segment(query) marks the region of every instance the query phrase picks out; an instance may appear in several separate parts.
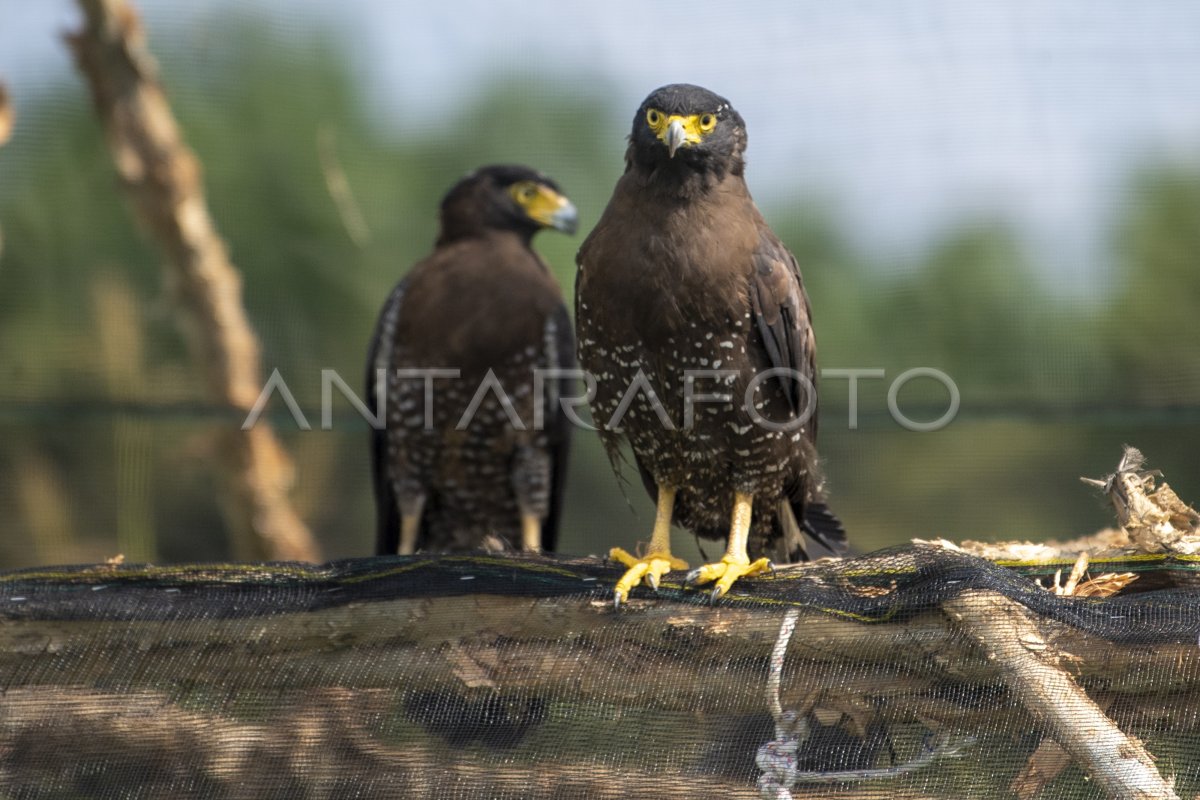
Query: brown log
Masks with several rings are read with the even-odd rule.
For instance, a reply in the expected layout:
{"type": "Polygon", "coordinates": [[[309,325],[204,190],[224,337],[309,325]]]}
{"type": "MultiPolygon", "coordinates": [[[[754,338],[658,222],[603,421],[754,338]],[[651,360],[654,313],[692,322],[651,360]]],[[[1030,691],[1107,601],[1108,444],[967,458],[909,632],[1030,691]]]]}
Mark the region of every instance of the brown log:
{"type": "MultiPolygon", "coordinates": [[[[662,769],[649,771],[633,765],[607,766],[579,753],[572,757],[530,761],[509,758],[502,764],[483,764],[472,758],[447,759],[446,753],[431,743],[387,744],[369,727],[370,718],[387,712],[389,697],[335,689],[311,693],[287,711],[292,725],[255,724],[203,714],[174,705],[168,695],[147,691],[119,696],[83,688],[10,690],[0,711],[0,740],[26,756],[14,769],[11,757],[0,774],[10,782],[51,781],[61,769],[52,758],[36,759],[36,753],[70,752],[77,761],[109,757],[114,750],[137,754],[141,762],[162,764],[152,775],[164,782],[175,769],[198,784],[202,778],[224,786],[222,797],[254,799],[278,795],[279,787],[291,782],[305,787],[304,796],[339,796],[335,790],[349,781],[371,796],[430,800],[447,796],[447,787],[469,787],[469,793],[453,796],[618,800],[646,793],[663,800],[691,800],[697,796],[757,800],[762,796],[753,785],[724,778],[662,769]]],[[[793,788],[793,800],[841,798],[848,800],[922,800],[936,796],[924,791],[877,786],[793,788]]]]}
{"type": "MultiPolygon", "coordinates": [[[[276,616],[177,622],[163,621],[9,620],[0,626],[0,677],[8,686],[43,685],[67,675],[79,685],[129,684],[132,671],[150,688],[167,677],[189,683],[259,690],[301,689],[341,685],[349,673],[359,689],[392,687],[400,674],[409,687],[453,690],[502,688],[538,690],[568,696],[579,703],[612,703],[687,712],[717,694],[731,713],[752,713],[763,709],[761,694],[743,691],[748,682],[761,683],[778,628],[778,617],[758,609],[721,608],[633,598],[624,612],[615,615],[607,602],[582,599],[467,595],[372,602],[276,616]]],[[[882,699],[885,714],[912,719],[912,708],[929,709],[952,725],[995,709],[972,709],[930,699],[926,693],[949,680],[972,686],[993,686],[1005,675],[998,661],[983,658],[944,614],[931,611],[898,624],[865,624],[804,609],[788,650],[782,701],[791,708],[813,694],[882,699]]],[[[1165,691],[1200,697],[1200,654],[1194,646],[1161,645],[1151,648],[1113,644],[1049,620],[1039,619],[1038,634],[1062,654],[1072,676],[1112,697],[1147,698],[1152,703],[1165,691]]],[[[1003,713],[1024,713],[1015,705],[1003,713]]]]}
{"type": "MultiPolygon", "coordinates": [[[[224,764],[239,781],[243,759],[229,742],[259,747],[263,758],[306,764],[296,779],[315,787],[325,780],[320,754],[380,780],[411,780],[429,770],[454,773],[479,796],[608,797],[630,789],[621,776],[654,782],[657,796],[683,797],[681,786],[711,797],[753,797],[744,785],[709,776],[697,787],[706,755],[675,740],[719,744],[738,720],[764,717],[770,656],[783,614],[758,606],[705,605],[635,597],[617,614],[608,600],[585,594],[542,598],[480,594],[360,602],[288,613],[170,621],[22,618],[16,590],[1,590],[9,610],[0,627],[0,779],[31,764],[5,755],[60,729],[93,731],[86,738],[118,762],[137,753],[194,753],[205,764],[224,764]],[[434,710],[496,698],[519,703],[534,698],[555,708],[537,734],[554,753],[574,725],[587,732],[548,765],[534,768],[516,757],[476,775],[470,754],[421,747],[392,748],[380,743],[380,719],[411,731],[416,724],[404,705],[414,697],[427,697],[434,710]],[[663,772],[643,772],[629,730],[674,753],[663,772]],[[158,740],[140,707],[158,708],[175,733],[158,740]],[[598,742],[613,742],[599,763],[571,761],[598,742]],[[270,730],[303,729],[306,745],[270,738],[270,730]],[[360,741],[352,755],[333,749],[333,741],[360,741]],[[253,726],[238,721],[242,706],[250,708],[253,726]],[[524,782],[540,788],[525,795],[512,788],[524,782]]],[[[1022,617],[1019,627],[989,595],[975,620],[950,600],[951,615],[935,609],[889,623],[866,623],[813,609],[802,609],[783,662],[781,706],[857,733],[882,724],[905,761],[927,732],[991,734],[990,741],[1016,740],[1035,730],[1071,741],[1057,713],[1038,704],[1082,704],[1091,693],[1123,726],[1180,733],[1199,730],[1200,654],[1191,646],[1134,647],[1108,642],[1043,617],[1022,617]],[[1021,664],[1028,643],[1042,641],[1058,655],[1053,663],[1021,664]],[[1014,635],[1021,652],[1009,653],[1014,635]]],[[[90,576],[73,591],[113,593],[132,587],[112,567],[113,582],[90,576]]],[[[792,797],[870,797],[867,784],[825,790],[795,789],[792,797]]],[[[1066,717],[1095,732],[1100,720],[1065,709],[1066,717]]],[[[1071,755],[1093,770],[1091,744],[1071,755]]],[[[51,570],[40,576],[20,575],[27,587],[55,578],[51,570]]],[[[995,762],[1016,766],[1029,754],[1017,750],[995,762]]],[[[883,787],[932,785],[916,780],[883,787]]],[[[998,786],[1014,777],[997,772],[998,786]]]]}

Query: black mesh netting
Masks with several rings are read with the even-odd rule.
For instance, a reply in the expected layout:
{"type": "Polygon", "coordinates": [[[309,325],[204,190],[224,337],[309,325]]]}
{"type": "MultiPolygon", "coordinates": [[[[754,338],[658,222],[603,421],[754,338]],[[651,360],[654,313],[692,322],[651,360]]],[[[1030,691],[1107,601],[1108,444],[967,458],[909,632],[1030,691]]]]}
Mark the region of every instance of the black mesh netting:
{"type": "Polygon", "coordinates": [[[1157,771],[1185,798],[1200,790],[1200,707],[1195,686],[1200,673],[1200,596],[1190,585],[1200,560],[1156,555],[1092,566],[1140,576],[1121,596],[1110,599],[1059,597],[1034,581],[1070,564],[1000,565],[951,551],[916,545],[855,559],[779,571],[776,577],[742,582],[719,604],[666,580],[658,593],[636,589],[627,608],[613,612],[610,591],[618,572],[594,560],[477,556],[362,559],[315,566],[276,564],[169,567],[109,566],[25,570],[0,575],[0,797],[410,797],[414,798],[819,797],[1101,797],[1094,767],[1065,754],[1053,741],[1056,719],[1091,725],[1068,683],[1082,685],[1094,707],[1155,756],[1157,771]]]}

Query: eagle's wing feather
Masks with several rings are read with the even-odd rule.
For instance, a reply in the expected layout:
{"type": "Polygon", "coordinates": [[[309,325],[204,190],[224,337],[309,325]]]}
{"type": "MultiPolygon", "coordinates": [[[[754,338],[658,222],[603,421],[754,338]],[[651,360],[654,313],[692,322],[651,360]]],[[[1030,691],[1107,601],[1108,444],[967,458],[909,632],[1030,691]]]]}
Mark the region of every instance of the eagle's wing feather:
{"type": "MultiPolygon", "coordinates": [[[[396,554],[399,544],[400,522],[397,496],[389,467],[387,417],[386,412],[381,419],[382,425],[371,429],[371,465],[377,524],[375,554],[396,554]]],[[[384,371],[384,395],[386,396],[386,375],[393,367],[393,350],[403,297],[409,281],[405,278],[398,283],[389,295],[378,317],[370,342],[366,367],[365,402],[372,416],[379,416],[378,399],[380,370],[384,371]]]]}
{"type": "MultiPolygon", "coordinates": [[[[546,381],[545,391],[546,429],[551,459],[551,477],[548,513],[542,527],[542,551],[555,552],[563,503],[570,448],[571,424],[559,402],[562,395],[573,394],[576,381],[572,376],[546,381]]],[[[547,322],[546,346],[554,366],[562,370],[576,369],[575,340],[572,321],[565,305],[560,305],[547,322]]]]}
{"type": "Polygon", "coordinates": [[[790,488],[786,501],[795,524],[790,524],[786,512],[781,514],[781,529],[786,553],[793,560],[806,557],[797,526],[830,550],[839,553],[846,551],[847,541],[843,525],[823,502],[822,482],[815,449],[817,429],[817,386],[816,351],[809,302],[795,258],[766,226],[761,225],[759,245],[754,254],[750,289],[751,311],[771,369],[789,369],[789,374],[780,376],[778,382],[794,413],[810,415],[804,427],[805,436],[800,445],[810,450],[810,470],[790,488]]]}

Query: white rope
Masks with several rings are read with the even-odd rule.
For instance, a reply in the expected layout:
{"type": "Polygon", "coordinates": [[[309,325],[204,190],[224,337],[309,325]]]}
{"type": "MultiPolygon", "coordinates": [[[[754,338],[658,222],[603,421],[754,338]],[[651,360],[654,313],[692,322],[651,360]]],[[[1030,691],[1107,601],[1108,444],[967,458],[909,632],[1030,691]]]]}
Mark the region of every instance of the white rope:
{"type": "Polygon", "coordinates": [[[787,611],[771,656],[767,688],[767,701],[775,722],[776,739],[761,746],[756,754],[756,763],[763,773],[758,780],[760,795],[765,800],[793,800],[790,790],[795,783],[797,772],[797,754],[801,738],[807,739],[808,731],[806,722],[793,711],[783,709],[780,700],[781,675],[787,649],[799,615],[798,609],[792,608],[787,611]]]}
{"type": "Polygon", "coordinates": [[[760,796],[766,800],[793,800],[791,789],[799,780],[808,783],[825,783],[859,781],[900,776],[924,768],[940,758],[960,757],[975,741],[971,736],[934,736],[910,762],[887,768],[832,772],[800,772],[797,768],[799,747],[809,736],[808,724],[802,716],[791,710],[783,710],[780,698],[781,675],[787,649],[799,615],[798,609],[792,608],[785,614],[771,657],[767,688],[767,702],[775,722],[775,739],[762,745],[757,752],[756,762],[762,773],[758,781],[760,796]]]}
{"type": "Polygon", "coordinates": [[[782,670],[787,648],[798,618],[799,612],[797,608],[791,608],[786,613],[771,656],[770,669],[767,688],[768,692],[768,703],[777,726],[781,719],[783,712],[779,696],[782,670]]]}

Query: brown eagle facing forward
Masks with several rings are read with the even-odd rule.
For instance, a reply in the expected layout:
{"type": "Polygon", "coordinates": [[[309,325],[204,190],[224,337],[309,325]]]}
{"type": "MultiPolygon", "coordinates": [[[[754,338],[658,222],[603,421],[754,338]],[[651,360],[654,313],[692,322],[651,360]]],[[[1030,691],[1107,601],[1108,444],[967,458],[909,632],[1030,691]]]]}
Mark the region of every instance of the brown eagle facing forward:
{"type": "Polygon", "coordinates": [[[846,549],[846,533],[824,504],[816,449],[815,346],[808,301],[796,260],[765,223],[745,184],[743,155],[747,140],[744,122],[726,99],[698,86],[677,83],[655,90],[637,109],[626,155],[626,168],[600,221],[579,250],[576,301],[579,360],[597,381],[592,410],[613,463],[622,439],[628,440],[645,487],[657,501],[656,520],[647,553],[639,559],[616,547],[609,554],[629,568],[615,589],[618,606],[642,579],[655,588],[664,573],[688,566],[670,554],[669,530],[672,520],[703,538],[728,540],[725,557],[687,573],[688,584],[716,582],[712,598],[722,597],[739,577],[769,570],[771,562],[806,559],[802,530],[835,553],[846,549]]]}

